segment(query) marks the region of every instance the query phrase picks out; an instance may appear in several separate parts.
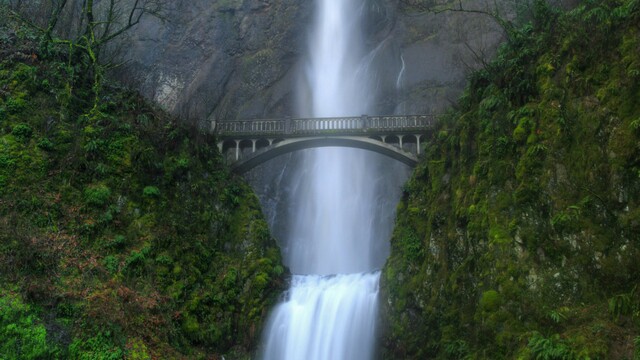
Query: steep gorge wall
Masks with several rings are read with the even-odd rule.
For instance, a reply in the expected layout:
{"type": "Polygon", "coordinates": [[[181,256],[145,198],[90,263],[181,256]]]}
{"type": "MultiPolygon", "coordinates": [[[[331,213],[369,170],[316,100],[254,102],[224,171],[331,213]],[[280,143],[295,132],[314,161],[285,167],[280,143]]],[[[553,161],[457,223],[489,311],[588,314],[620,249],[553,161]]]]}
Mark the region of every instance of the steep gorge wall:
{"type": "Polygon", "coordinates": [[[196,1],[172,3],[165,8],[166,20],[146,17],[124,44],[126,49],[122,56],[128,63],[117,72],[119,78],[142,92],[144,96],[154,100],[167,110],[205,128],[209,126],[208,121],[224,118],[247,118],[284,115],[289,113],[292,74],[301,36],[307,7],[306,2],[294,0],[277,0],[271,1],[245,0],[209,1],[196,1]]]}
{"type": "MultiPolygon", "coordinates": [[[[118,77],[169,111],[205,128],[211,128],[211,122],[225,119],[277,117],[296,114],[295,93],[299,59],[307,38],[307,27],[312,18],[313,2],[296,0],[231,0],[212,2],[199,0],[186,3],[169,4],[165,11],[165,21],[147,16],[122,44],[122,57],[128,62],[116,72],[118,77]]],[[[395,0],[375,0],[366,3],[370,20],[366,30],[372,51],[368,59],[370,67],[376,73],[378,100],[377,113],[408,113],[441,112],[455,100],[463,88],[466,74],[492,55],[503,33],[490,18],[464,13],[446,12],[438,14],[409,12],[395,0]]],[[[481,2],[472,1],[470,6],[480,6],[481,2]]]]}
{"type": "MultiPolygon", "coordinates": [[[[313,1],[291,0],[223,0],[215,1],[195,0],[188,2],[164,2],[161,17],[143,16],[141,22],[110,47],[121,66],[112,71],[116,77],[171,113],[203,128],[210,128],[215,121],[230,119],[246,119],[296,115],[296,98],[303,95],[296,94],[301,57],[307,42],[307,28],[312,19],[313,1]]],[[[504,32],[492,17],[472,12],[441,11],[455,6],[457,2],[450,0],[433,5],[433,1],[371,0],[364,4],[369,20],[365,30],[371,52],[363,65],[376,74],[375,89],[368,89],[376,99],[375,113],[440,113],[453,104],[463,88],[468,73],[480,67],[494,55],[496,47],[504,40],[504,32]],[[411,4],[433,6],[433,11],[422,11],[411,4]]],[[[464,9],[498,12],[507,19],[512,19],[528,1],[501,0],[490,5],[478,0],[463,1],[464,9]]],[[[80,29],[82,1],[69,0],[56,29],[57,34],[67,39],[80,29]]],[[[46,25],[47,2],[39,0],[16,2],[24,14],[46,25]]],[[[96,11],[104,15],[106,1],[96,0],[96,11]]],[[[132,0],[123,0],[119,5],[128,10],[132,5],[132,0]]]]}
{"type": "Polygon", "coordinates": [[[457,109],[441,120],[440,127],[404,190],[391,243],[391,254],[382,275],[383,306],[388,326],[382,340],[386,359],[631,359],[640,356],[640,297],[637,290],[640,243],[640,108],[637,102],[640,90],[639,4],[638,0],[593,2],[566,14],[540,5],[532,22],[513,31],[510,42],[486,68],[473,74],[457,109]]]}

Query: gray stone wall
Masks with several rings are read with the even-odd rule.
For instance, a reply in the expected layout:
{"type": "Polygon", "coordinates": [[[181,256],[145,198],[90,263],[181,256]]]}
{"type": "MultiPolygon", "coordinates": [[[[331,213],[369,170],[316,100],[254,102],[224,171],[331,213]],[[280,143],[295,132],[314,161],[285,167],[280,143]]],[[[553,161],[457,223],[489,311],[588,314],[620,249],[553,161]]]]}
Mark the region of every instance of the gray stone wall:
{"type": "Polygon", "coordinates": [[[291,83],[298,51],[304,30],[307,2],[298,0],[222,0],[216,1],[194,0],[169,3],[165,9],[165,19],[146,17],[130,36],[120,44],[120,53],[126,64],[116,71],[116,75],[125,83],[141,91],[145,97],[152,99],[166,110],[202,127],[208,127],[210,122],[223,118],[256,118],[288,115],[291,101],[291,83]]]}
{"type": "MultiPolygon", "coordinates": [[[[297,63],[307,37],[307,27],[311,20],[312,0],[194,0],[167,3],[165,21],[148,16],[121,44],[121,57],[127,63],[116,71],[116,75],[127,84],[141,91],[146,97],[154,100],[165,109],[204,128],[211,128],[211,123],[223,119],[267,118],[294,115],[297,63]]],[[[366,29],[369,39],[371,69],[374,69],[377,93],[376,112],[382,114],[438,113],[455,103],[464,86],[467,74],[492,57],[504,36],[503,31],[491,17],[482,14],[445,11],[437,14],[417,12],[400,5],[398,0],[371,0],[366,3],[370,19],[366,29]]],[[[512,19],[524,0],[500,0],[501,14],[512,19]]],[[[487,1],[467,0],[463,4],[470,9],[485,9],[487,1]]],[[[438,1],[440,9],[453,1],[438,1]]]]}

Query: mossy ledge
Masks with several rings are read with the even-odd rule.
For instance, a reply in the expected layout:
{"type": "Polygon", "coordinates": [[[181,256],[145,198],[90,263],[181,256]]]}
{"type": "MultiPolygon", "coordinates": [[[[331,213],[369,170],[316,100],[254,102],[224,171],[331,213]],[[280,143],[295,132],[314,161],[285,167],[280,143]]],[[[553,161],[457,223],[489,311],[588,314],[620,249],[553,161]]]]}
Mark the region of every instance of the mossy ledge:
{"type": "Polygon", "coordinates": [[[442,118],[440,129],[405,188],[391,244],[392,250],[382,276],[384,318],[387,326],[382,336],[385,359],[640,359],[640,191],[640,2],[636,0],[585,1],[569,13],[554,9],[537,0],[532,21],[510,31],[509,40],[486,68],[473,74],[457,108],[442,118]]]}
{"type": "Polygon", "coordinates": [[[105,83],[95,101],[91,83],[73,75],[80,67],[62,51],[40,54],[37,33],[12,18],[5,8],[0,10],[0,253],[0,359],[76,358],[81,359],[220,358],[248,358],[255,347],[266,312],[285,285],[285,273],[277,247],[262,216],[257,198],[245,183],[231,176],[221,159],[213,137],[180,125],[177,120],[150,106],[136,94],[105,83]]]}

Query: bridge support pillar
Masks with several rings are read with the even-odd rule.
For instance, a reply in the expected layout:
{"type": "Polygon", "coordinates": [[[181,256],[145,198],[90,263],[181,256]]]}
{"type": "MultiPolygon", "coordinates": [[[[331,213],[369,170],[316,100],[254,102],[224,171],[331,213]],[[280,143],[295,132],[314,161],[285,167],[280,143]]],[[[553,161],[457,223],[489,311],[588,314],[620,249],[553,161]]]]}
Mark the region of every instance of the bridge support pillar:
{"type": "Polygon", "coordinates": [[[419,156],[421,153],[421,147],[420,149],[421,137],[423,135],[413,135],[416,137],[417,153],[419,156]]]}
{"type": "Polygon", "coordinates": [[[404,135],[398,135],[399,141],[399,147],[402,151],[403,147],[403,139],[404,135]]]}
{"type": "Polygon", "coordinates": [[[235,160],[238,161],[240,156],[240,141],[236,140],[234,140],[236,145],[235,154],[235,160]]]}
{"type": "Polygon", "coordinates": [[[256,151],[256,144],[257,140],[253,139],[251,140],[252,142],[252,152],[255,153],[256,151]]]}
{"type": "Polygon", "coordinates": [[[217,143],[218,148],[220,153],[222,154],[223,148],[223,141],[222,143],[221,141],[217,143]]]}

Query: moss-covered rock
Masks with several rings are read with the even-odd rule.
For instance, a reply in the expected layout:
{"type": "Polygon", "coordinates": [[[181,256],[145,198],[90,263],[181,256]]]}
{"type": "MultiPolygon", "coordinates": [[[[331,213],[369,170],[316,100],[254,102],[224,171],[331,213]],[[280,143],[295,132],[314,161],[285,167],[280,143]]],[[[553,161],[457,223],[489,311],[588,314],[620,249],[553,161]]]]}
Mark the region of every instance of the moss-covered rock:
{"type": "Polygon", "coordinates": [[[640,113],[640,84],[634,70],[640,54],[636,39],[640,38],[640,5],[637,0],[588,2],[567,13],[552,9],[541,1],[535,2],[536,16],[511,34],[495,60],[484,69],[473,74],[458,109],[443,117],[440,130],[428,146],[426,155],[405,188],[391,245],[391,255],[383,271],[384,311],[388,324],[384,338],[385,358],[490,359],[582,359],[589,358],[628,359],[634,357],[634,341],[640,333],[639,261],[640,247],[637,215],[640,202],[640,134],[634,124],[640,113]]]}
{"type": "Polygon", "coordinates": [[[278,249],[261,214],[258,200],[247,185],[230,174],[221,159],[214,137],[176,124],[176,120],[146,104],[138,95],[115,87],[102,89],[97,107],[88,105],[92,91],[64,76],[74,66],[63,51],[45,61],[38,58],[37,37],[25,36],[19,23],[0,26],[0,35],[12,41],[1,45],[4,56],[0,66],[0,277],[0,299],[22,306],[11,309],[9,318],[2,320],[4,351],[0,357],[9,359],[48,358],[209,358],[224,354],[248,354],[254,347],[267,310],[282,289],[284,272],[278,249]],[[11,341],[22,343],[21,348],[11,345],[11,341]]]}

